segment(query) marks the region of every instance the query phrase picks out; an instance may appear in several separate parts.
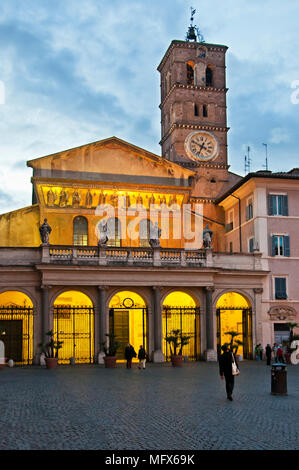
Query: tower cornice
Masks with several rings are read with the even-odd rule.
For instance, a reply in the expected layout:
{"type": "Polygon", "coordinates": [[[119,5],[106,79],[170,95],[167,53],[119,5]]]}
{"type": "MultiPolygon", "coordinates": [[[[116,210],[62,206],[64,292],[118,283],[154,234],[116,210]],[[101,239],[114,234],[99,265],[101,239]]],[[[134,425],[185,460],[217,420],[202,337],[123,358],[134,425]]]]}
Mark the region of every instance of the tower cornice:
{"type": "Polygon", "coordinates": [[[161,140],[159,145],[161,145],[165,142],[172,132],[176,129],[185,129],[198,130],[213,131],[224,132],[228,132],[230,128],[229,127],[225,127],[209,125],[192,124],[174,123],[168,130],[161,140]]]}
{"type": "Polygon", "coordinates": [[[211,44],[204,42],[203,43],[197,42],[192,43],[187,41],[185,41],[173,40],[171,43],[162,60],[157,68],[157,69],[160,73],[161,71],[174,48],[175,48],[197,49],[200,45],[205,47],[210,51],[219,51],[217,52],[225,51],[229,48],[225,45],[211,44]]]}
{"type": "Polygon", "coordinates": [[[187,85],[183,84],[175,83],[171,88],[164,99],[159,106],[161,108],[166,102],[170,96],[177,88],[189,90],[195,90],[209,92],[217,92],[215,93],[222,92],[227,93],[229,89],[227,88],[218,88],[210,86],[192,85],[187,85]]]}

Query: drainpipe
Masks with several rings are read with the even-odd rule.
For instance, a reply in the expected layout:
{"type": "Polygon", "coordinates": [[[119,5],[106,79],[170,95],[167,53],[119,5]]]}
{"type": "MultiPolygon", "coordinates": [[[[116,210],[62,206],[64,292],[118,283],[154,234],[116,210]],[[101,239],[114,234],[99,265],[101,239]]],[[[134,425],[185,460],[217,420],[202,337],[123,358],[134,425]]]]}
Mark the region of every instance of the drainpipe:
{"type": "Polygon", "coordinates": [[[238,197],[232,194],[231,195],[231,196],[237,199],[238,199],[239,203],[239,238],[240,248],[240,252],[242,252],[242,241],[241,224],[241,199],[238,197]]]}

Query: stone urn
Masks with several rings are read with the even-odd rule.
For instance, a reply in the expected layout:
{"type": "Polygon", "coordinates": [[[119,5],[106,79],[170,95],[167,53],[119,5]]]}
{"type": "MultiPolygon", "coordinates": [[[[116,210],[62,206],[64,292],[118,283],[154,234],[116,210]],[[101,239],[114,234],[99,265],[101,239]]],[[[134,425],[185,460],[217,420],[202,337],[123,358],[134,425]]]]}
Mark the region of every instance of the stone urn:
{"type": "Polygon", "coordinates": [[[184,358],[182,357],[184,356],[178,355],[172,355],[171,358],[172,366],[177,367],[178,367],[182,366],[184,358]]]}
{"type": "Polygon", "coordinates": [[[115,368],[116,366],[116,356],[104,356],[104,360],[105,368],[115,368]]]}
{"type": "Polygon", "coordinates": [[[45,358],[46,368],[49,369],[56,369],[58,362],[58,358],[45,358]]]}

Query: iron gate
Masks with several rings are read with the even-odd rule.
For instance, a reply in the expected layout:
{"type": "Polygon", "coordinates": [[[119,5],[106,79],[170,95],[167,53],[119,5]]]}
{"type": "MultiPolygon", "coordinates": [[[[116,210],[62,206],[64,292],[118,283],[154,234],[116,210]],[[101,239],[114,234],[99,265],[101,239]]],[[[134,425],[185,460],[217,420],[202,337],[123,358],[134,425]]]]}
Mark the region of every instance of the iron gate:
{"type": "Polygon", "coordinates": [[[93,307],[83,306],[54,306],[54,339],[58,341],[63,341],[62,347],[58,353],[59,363],[69,363],[70,357],[75,357],[76,363],[92,363],[94,354],[94,311],[93,307]]]}
{"type": "Polygon", "coordinates": [[[243,353],[244,359],[253,359],[252,346],[252,308],[236,307],[221,307],[217,309],[216,313],[217,333],[217,349],[218,357],[221,353],[221,346],[227,341],[222,341],[221,334],[221,312],[224,311],[237,310],[242,312],[242,331],[243,353]]]}
{"type": "Polygon", "coordinates": [[[177,329],[181,330],[182,335],[187,335],[191,337],[188,345],[184,346],[182,352],[184,356],[188,356],[189,359],[194,360],[198,360],[200,355],[200,307],[169,307],[165,306],[162,313],[163,323],[163,330],[164,348],[166,360],[170,360],[170,348],[165,339],[167,335],[169,335],[171,331],[177,329]]]}
{"type": "Polygon", "coordinates": [[[33,356],[33,308],[28,307],[10,306],[0,306],[0,338],[3,342],[5,346],[5,356],[7,360],[12,359],[18,364],[32,364],[33,356]]]}
{"type": "MultiPolygon", "coordinates": [[[[130,311],[140,311],[142,316],[142,344],[147,352],[146,330],[147,308],[145,307],[132,307],[128,308],[124,307],[120,307],[116,308],[109,308],[109,330],[110,334],[113,334],[117,337],[115,338],[121,345],[116,354],[118,360],[124,360],[124,351],[130,339],[130,334],[129,317],[130,311]]],[[[134,346],[137,353],[136,348],[140,346],[139,344],[134,346]]]]}

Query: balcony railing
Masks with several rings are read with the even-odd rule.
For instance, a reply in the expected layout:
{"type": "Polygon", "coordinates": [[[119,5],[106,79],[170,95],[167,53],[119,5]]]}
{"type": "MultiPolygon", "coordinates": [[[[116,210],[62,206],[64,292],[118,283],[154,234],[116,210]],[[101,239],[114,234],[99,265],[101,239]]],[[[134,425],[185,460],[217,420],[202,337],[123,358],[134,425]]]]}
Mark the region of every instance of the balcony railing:
{"type": "Polygon", "coordinates": [[[174,265],[181,266],[202,266],[206,264],[206,255],[205,250],[192,250],[161,248],[115,247],[87,247],[65,246],[54,246],[51,245],[42,247],[42,263],[55,263],[86,264],[111,265],[117,264],[128,265],[170,266],[174,265]]]}

